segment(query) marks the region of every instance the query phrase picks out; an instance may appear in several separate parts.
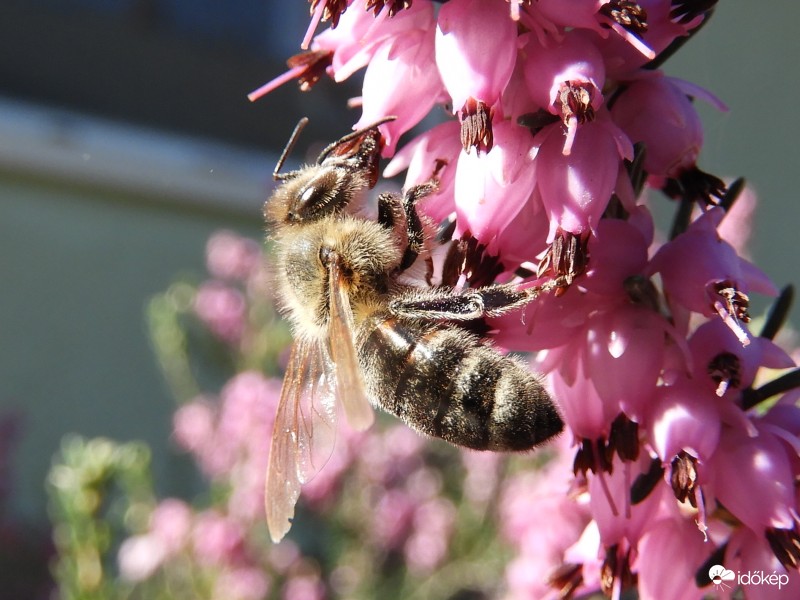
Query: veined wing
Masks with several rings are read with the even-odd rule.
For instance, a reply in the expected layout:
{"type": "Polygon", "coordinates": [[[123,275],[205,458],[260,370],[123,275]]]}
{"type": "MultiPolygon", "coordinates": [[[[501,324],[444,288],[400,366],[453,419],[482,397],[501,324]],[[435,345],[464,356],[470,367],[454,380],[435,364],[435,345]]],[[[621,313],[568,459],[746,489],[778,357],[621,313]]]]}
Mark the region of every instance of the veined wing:
{"type": "Polygon", "coordinates": [[[290,528],[301,485],[311,479],[326,463],[333,449],[336,431],[336,408],[335,404],[336,382],[333,363],[327,354],[322,342],[314,340],[298,340],[292,346],[275,420],[268,466],[265,493],[265,504],[269,533],[274,542],[280,541],[290,528]]]}
{"type": "Polygon", "coordinates": [[[336,254],[328,263],[329,271],[330,318],[329,331],[329,340],[330,354],[336,366],[337,397],[344,409],[349,425],[356,430],[364,430],[374,422],[374,414],[366,394],[354,342],[355,338],[353,316],[339,258],[336,254]]]}

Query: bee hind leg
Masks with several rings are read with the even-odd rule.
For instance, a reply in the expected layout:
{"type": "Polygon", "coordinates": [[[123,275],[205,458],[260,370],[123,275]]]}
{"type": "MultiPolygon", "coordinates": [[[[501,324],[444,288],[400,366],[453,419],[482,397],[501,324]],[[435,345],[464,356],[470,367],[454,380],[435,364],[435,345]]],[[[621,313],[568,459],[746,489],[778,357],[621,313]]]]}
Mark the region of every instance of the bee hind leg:
{"type": "Polygon", "coordinates": [[[521,289],[514,285],[498,284],[476,289],[469,289],[457,294],[448,288],[416,289],[410,290],[389,303],[389,310],[395,315],[414,319],[464,321],[487,317],[494,317],[522,307],[536,298],[542,292],[552,290],[556,285],[549,283],[540,287],[521,289]]]}

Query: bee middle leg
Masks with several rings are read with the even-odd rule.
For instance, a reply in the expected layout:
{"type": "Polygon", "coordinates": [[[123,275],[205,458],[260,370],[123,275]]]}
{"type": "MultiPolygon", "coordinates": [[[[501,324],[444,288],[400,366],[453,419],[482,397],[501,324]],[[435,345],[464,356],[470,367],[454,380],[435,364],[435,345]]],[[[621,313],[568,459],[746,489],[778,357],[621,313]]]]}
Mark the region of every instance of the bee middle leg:
{"type": "Polygon", "coordinates": [[[389,303],[389,310],[394,314],[403,317],[430,320],[444,320],[463,321],[486,317],[495,317],[524,306],[539,296],[543,292],[556,288],[558,284],[554,281],[535,288],[521,289],[512,284],[498,284],[475,289],[469,289],[456,294],[450,288],[411,289],[389,303]]]}

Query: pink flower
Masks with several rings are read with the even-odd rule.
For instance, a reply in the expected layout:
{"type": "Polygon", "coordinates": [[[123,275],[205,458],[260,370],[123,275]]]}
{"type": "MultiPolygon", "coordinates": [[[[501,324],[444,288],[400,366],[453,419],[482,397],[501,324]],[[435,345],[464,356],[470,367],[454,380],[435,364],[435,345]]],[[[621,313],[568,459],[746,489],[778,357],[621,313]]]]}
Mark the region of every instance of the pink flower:
{"type": "MultiPolygon", "coordinates": [[[[692,30],[699,26],[707,16],[703,6],[694,7],[692,2],[675,3],[669,0],[637,0],[636,7],[642,9],[644,19],[640,21],[634,19],[635,27],[623,27],[621,23],[610,18],[609,10],[606,14],[607,22],[617,35],[604,35],[602,31],[595,32],[600,38],[597,43],[605,58],[609,76],[619,79],[626,79],[639,73],[643,66],[666,49],[677,39],[685,36],[692,30]],[[681,12],[680,3],[688,8],[685,12],[681,12]]],[[[608,9],[620,8],[621,2],[602,2],[608,9]]],[[[625,10],[620,10],[618,14],[626,16],[625,10]]],[[[559,0],[546,0],[550,3],[555,3],[559,0]]]]}
{"type": "Polygon", "coordinates": [[[150,517],[150,523],[149,527],[152,534],[162,542],[166,556],[172,556],[182,549],[188,540],[192,526],[192,509],[185,501],[169,498],[160,502],[153,511],[150,517]]]}
{"type": "Polygon", "coordinates": [[[390,489],[381,495],[374,509],[371,531],[378,546],[386,550],[395,550],[401,548],[408,536],[413,518],[415,505],[414,499],[405,490],[395,489],[390,489]]]}
{"type": "Polygon", "coordinates": [[[530,36],[525,48],[526,58],[523,69],[526,83],[534,102],[552,114],[560,118],[567,130],[563,151],[567,156],[570,152],[579,124],[593,120],[595,111],[599,109],[603,101],[602,90],[605,78],[605,71],[602,57],[594,45],[578,32],[573,30],[558,40],[550,40],[548,45],[540,45],[530,36]]]}
{"type": "Polygon", "coordinates": [[[637,462],[623,462],[615,457],[612,472],[587,473],[591,514],[598,526],[602,543],[607,547],[619,544],[635,546],[653,521],[665,514],[666,507],[662,503],[662,497],[666,490],[666,486],[658,486],[641,502],[632,506],[630,499],[630,488],[633,481],[649,464],[649,457],[644,456],[637,462]]]}
{"type": "Polygon", "coordinates": [[[737,255],[734,249],[718,235],[716,228],[725,213],[720,209],[716,208],[708,211],[690,225],[688,230],[660,248],[652,261],[649,269],[651,273],[660,273],[663,279],[665,290],[672,301],[692,311],[708,316],[718,314],[734,333],[743,345],[749,343],[748,335],[740,324],[742,320],[747,323],[748,292],[752,289],[768,295],[774,295],[778,292],[765,274],[750,263],[737,255]]]}
{"type": "Polygon", "coordinates": [[[693,368],[696,381],[708,389],[716,391],[721,396],[731,388],[735,391],[745,389],[753,384],[757,371],[762,367],[777,369],[783,369],[795,366],[793,359],[784,351],[770,340],[759,337],[752,338],[750,344],[744,346],[735,339],[721,320],[713,320],[702,325],[695,330],[689,341],[689,346],[693,356],[693,368]]]}
{"type": "Polygon", "coordinates": [[[497,103],[512,74],[516,58],[516,25],[501,2],[485,2],[481,0],[451,0],[440,9],[437,21],[436,38],[436,63],[444,85],[452,101],[453,112],[458,114],[462,123],[462,143],[466,149],[473,146],[479,149],[492,149],[492,118],[491,110],[497,103]]]}
{"type": "Polygon", "coordinates": [[[213,445],[214,425],[215,416],[209,401],[198,399],[181,406],[176,412],[173,418],[174,436],[177,443],[188,451],[197,452],[201,451],[203,447],[213,445]]]}
{"type": "Polygon", "coordinates": [[[270,578],[260,567],[237,567],[232,569],[222,571],[215,581],[213,596],[214,600],[261,600],[267,597],[270,590],[270,578]]]}
{"type": "Polygon", "coordinates": [[[214,278],[244,281],[261,265],[262,257],[261,246],[253,240],[242,237],[230,231],[222,230],[213,234],[206,244],[206,263],[209,272],[214,278]]]}
{"type": "Polygon", "coordinates": [[[258,371],[244,371],[236,375],[226,383],[221,392],[221,410],[216,434],[222,439],[234,440],[243,445],[254,439],[262,439],[260,446],[267,446],[266,437],[271,429],[274,416],[276,411],[281,388],[281,381],[268,378],[258,371]]]}
{"type": "Polygon", "coordinates": [[[244,532],[240,525],[224,515],[212,510],[208,510],[197,515],[192,534],[193,547],[195,555],[201,563],[211,566],[221,566],[237,564],[242,560],[245,549],[244,532]]]}
{"type": "Polygon", "coordinates": [[[153,575],[166,558],[166,549],[162,541],[152,534],[143,534],[125,539],[120,546],[117,557],[121,576],[124,580],[132,582],[144,581],[153,575]]]}
{"type": "Polygon", "coordinates": [[[723,428],[717,452],[710,458],[709,465],[714,493],[720,503],[747,527],[755,531],[762,531],[768,527],[792,530],[796,516],[794,484],[794,474],[787,457],[785,448],[773,433],[756,423],[756,435],[729,427],[723,428]]]}
{"type": "Polygon", "coordinates": [[[644,168],[652,176],[675,177],[688,168],[695,166],[703,141],[703,129],[698,115],[691,101],[683,91],[673,84],[672,79],[665,77],[649,77],[630,84],[617,98],[611,111],[614,120],[634,143],[644,142],[646,149],[644,168]]]}
{"type": "Polygon", "coordinates": [[[695,573],[710,551],[692,522],[682,517],[664,519],[652,525],[643,536],[638,546],[639,551],[638,568],[638,587],[642,598],[657,598],[661,600],[683,600],[700,599],[706,597],[708,590],[700,589],[695,585],[695,573]],[[665,568],[665,557],[670,557],[669,568],[665,568]]]}
{"type": "Polygon", "coordinates": [[[780,600],[800,596],[800,573],[794,568],[787,568],[778,561],[773,550],[764,536],[745,528],[740,528],[731,535],[725,554],[725,567],[733,569],[742,574],[751,575],[751,585],[746,586],[748,600],[780,600]],[[774,577],[772,584],[752,585],[755,581],[752,577],[752,573],[762,573],[767,576],[774,577]]]}
{"type": "Polygon", "coordinates": [[[239,290],[217,281],[212,280],[202,284],[197,291],[194,303],[194,309],[197,315],[217,337],[230,344],[235,344],[241,339],[246,315],[246,306],[244,296],[239,290]]]}
{"type": "Polygon", "coordinates": [[[550,223],[548,242],[552,241],[559,229],[578,235],[596,228],[614,190],[622,158],[632,159],[632,147],[626,136],[609,119],[598,116],[595,121],[581,125],[581,135],[576,137],[569,155],[564,154],[563,128],[560,123],[549,125],[536,135],[534,146],[537,151],[535,160],[537,171],[537,186],[550,223]]]}
{"type": "Polygon", "coordinates": [[[649,407],[645,421],[650,427],[649,438],[653,448],[664,463],[669,463],[681,450],[686,451],[701,461],[707,461],[717,448],[720,432],[720,416],[716,406],[716,396],[710,391],[699,386],[697,381],[683,378],[668,386],[663,386],[649,407]]]}
{"type": "Polygon", "coordinates": [[[431,109],[437,100],[443,86],[434,65],[434,42],[432,30],[412,30],[399,38],[385,41],[373,55],[364,76],[361,119],[354,125],[354,129],[365,127],[385,116],[393,115],[398,118],[379,127],[385,138],[386,145],[383,152],[388,156],[392,156],[400,136],[418,123],[431,109]]]}
{"type": "Polygon", "coordinates": [[[435,498],[423,504],[416,509],[413,519],[413,532],[404,545],[404,552],[407,565],[410,570],[419,574],[429,573],[444,560],[447,553],[455,519],[456,509],[448,499],[442,498],[435,498]]]}
{"type": "Polygon", "coordinates": [[[528,131],[508,121],[502,121],[494,127],[494,146],[487,154],[479,154],[462,152],[458,160],[454,190],[456,201],[457,224],[455,237],[470,235],[486,246],[489,254],[497,254],[497,246],[501,245],[504,231],[527,202],[533,189],[535,173],[531,153],[532,139],[528,131]]]}
{"type": "Polygon", "coordinates": [[[320,579],[318,573],[314,572],[310,573],[301,573],[290,578],[286,583],[283,588],[281,596],[282,600],[324,600],[326,596],[324,585],[320,579]]]}

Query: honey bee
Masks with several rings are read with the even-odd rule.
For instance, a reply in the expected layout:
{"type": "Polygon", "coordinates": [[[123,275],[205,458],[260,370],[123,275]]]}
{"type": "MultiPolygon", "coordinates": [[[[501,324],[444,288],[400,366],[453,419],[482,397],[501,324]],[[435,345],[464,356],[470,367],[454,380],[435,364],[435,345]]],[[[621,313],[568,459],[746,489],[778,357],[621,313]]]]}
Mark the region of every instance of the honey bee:
{"type": "Polygon", "coordinates": [[[264,215],[275,246],[276,295],[292,326],[294,337],[276,415],[265,492],[266,515],[271,538],[278,542],[290,528],[301,486],[318,472],[332,451],[339,405],[353,429],[362,430],[372,425],[374,405],[396,416],[418,431],[467,448],[498,451],[526,451],[561,432],[563,425],[558,412],[538,378],[519,360],[502,355],[461,324],[518,309],[555,284],[524,290],[508,284],[497,284],[471,290],[403,283],[400,276],[418,261],[426,262],[429,281],[432,269],[426,222],[416,210],[416,201],[435,190],[433,182],[409,188],[403,195],[380,193],[377,220],[358,215],[353,209],[376,182],[382,139],[378,127],[384,120],[347,135],[323,149],[316,163],[284,174],[278,173],[303,123],[296,128],[273,174],[281,183],[264,206],[264,215]]]}

